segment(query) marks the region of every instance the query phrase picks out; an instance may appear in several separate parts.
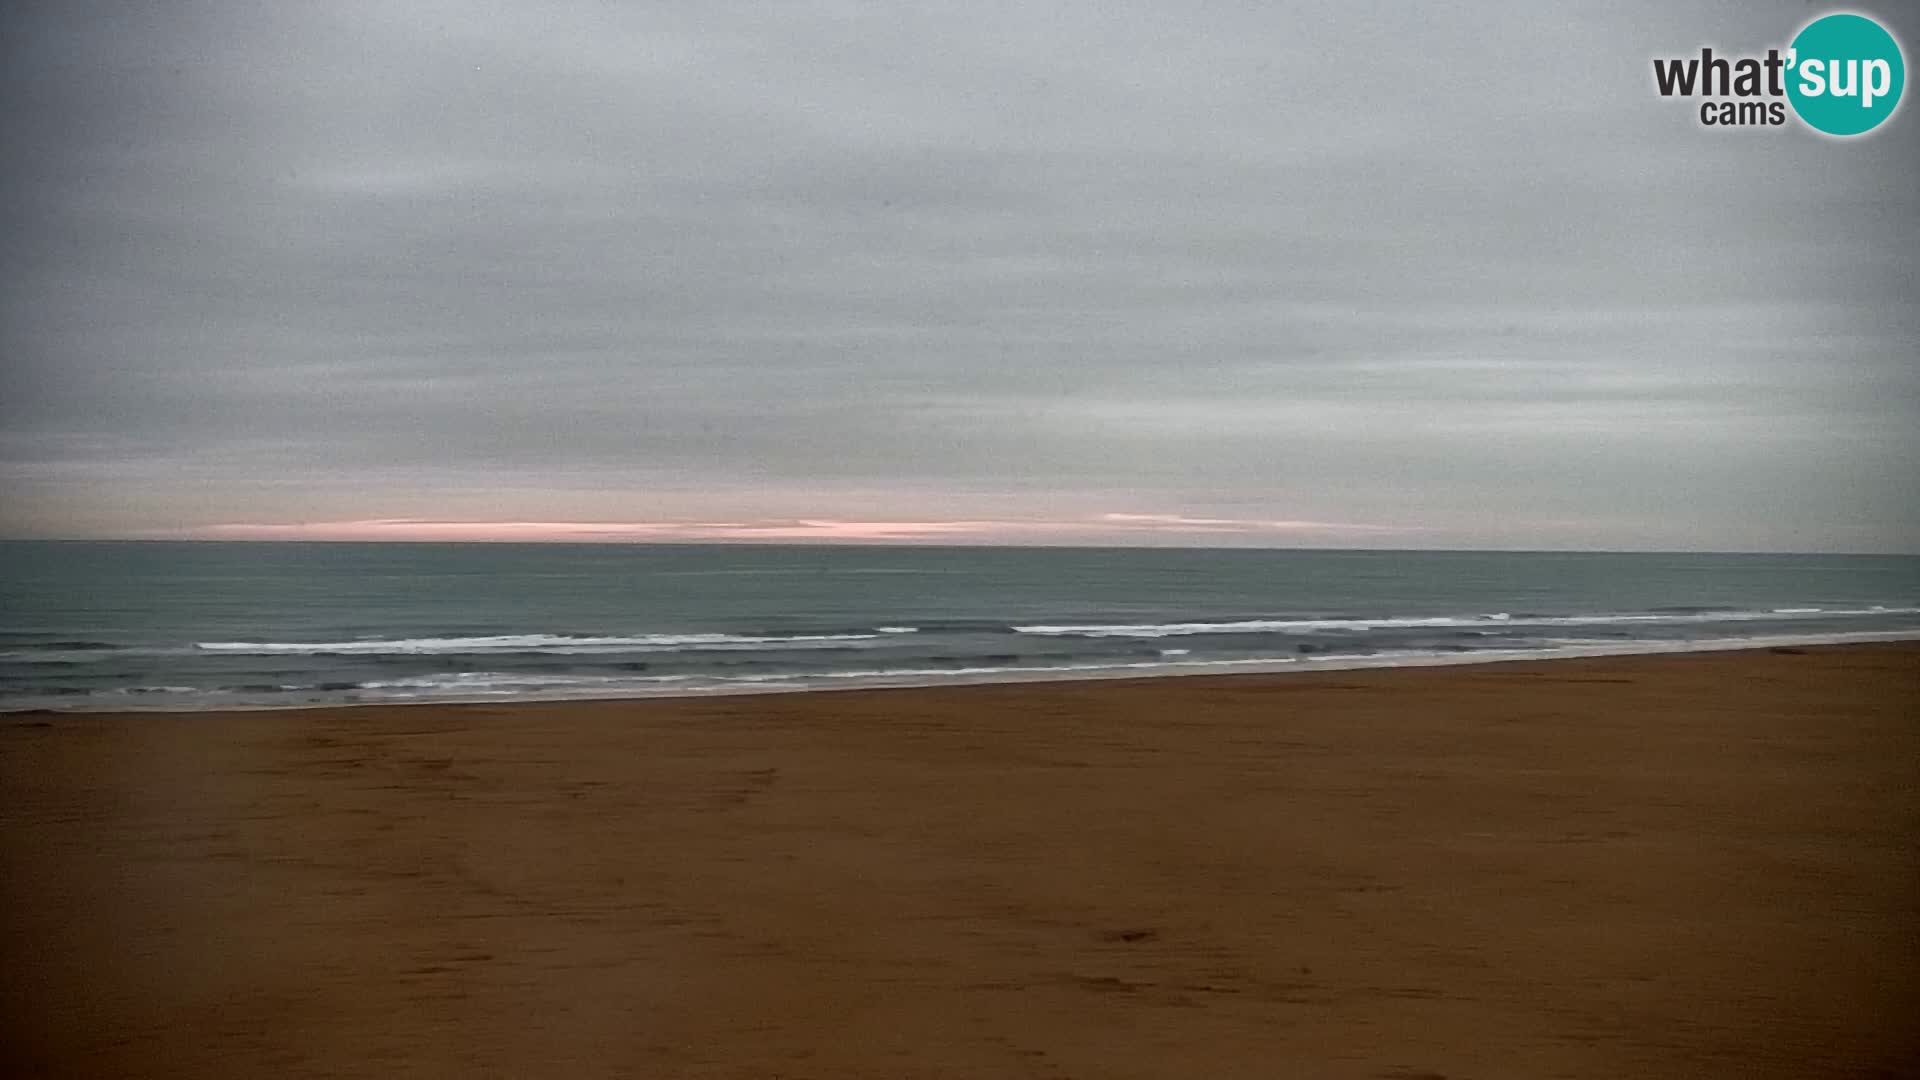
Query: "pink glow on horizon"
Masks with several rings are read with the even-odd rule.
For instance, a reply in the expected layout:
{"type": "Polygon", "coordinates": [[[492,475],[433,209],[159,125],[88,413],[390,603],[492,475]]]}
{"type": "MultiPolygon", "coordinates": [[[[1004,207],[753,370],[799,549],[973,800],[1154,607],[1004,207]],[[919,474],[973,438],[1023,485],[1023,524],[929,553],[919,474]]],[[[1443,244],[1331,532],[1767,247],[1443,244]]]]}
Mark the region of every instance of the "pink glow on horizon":
{"type": "Polygon", "coordinates": [[[420,519],[384,519],[283,523],[226,523],[170,530],[150,538],[271,541],[562,542],[813,541],[849,543],[958,541],[1011,542],[1046,538],[1091,540],[1190,534],[1287,534],[1368,535],[1417,531],[1395,526],[1292,520],[1205,518],[1171,514],[1109,513],[1079,520],[997,520],[877,521],[821,519],[685,522],[444,521],[420,519]]]}

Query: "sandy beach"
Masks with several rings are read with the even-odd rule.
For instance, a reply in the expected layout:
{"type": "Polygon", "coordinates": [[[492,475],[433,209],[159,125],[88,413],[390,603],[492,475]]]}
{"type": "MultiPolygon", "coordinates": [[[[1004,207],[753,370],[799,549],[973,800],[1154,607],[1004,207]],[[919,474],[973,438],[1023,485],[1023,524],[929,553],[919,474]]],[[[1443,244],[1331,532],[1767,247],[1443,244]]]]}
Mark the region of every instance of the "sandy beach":
{"type": "Polygon", "coordinates": [[[1467,1078],[1920,1076],[1920,646],[1861,646],[1423,669],[803,694],[663,701],[0,718],[6,1051],[16,1076],[1194,1077],[1467,1078]]]}

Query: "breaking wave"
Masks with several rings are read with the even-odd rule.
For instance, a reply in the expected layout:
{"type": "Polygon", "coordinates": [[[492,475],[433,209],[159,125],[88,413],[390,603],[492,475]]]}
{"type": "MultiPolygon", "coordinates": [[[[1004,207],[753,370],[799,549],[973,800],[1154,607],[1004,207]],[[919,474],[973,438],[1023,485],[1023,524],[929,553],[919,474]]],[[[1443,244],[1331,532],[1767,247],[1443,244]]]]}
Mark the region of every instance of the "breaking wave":
{"type": "Polygon", "coordinates": [[[498,652],[537,652],[570,653],[663,650],[752,646],[789,647],[820,643],[876,640],[883,636],[916,632],[914,627],[886,627],[871,631],[843,633],[775,635],[749,635],[718,633],[664,633],[612,636],[537,634],[358,640],[339,642],[196,642],[193,648],[206,652],[252,655],[420,655],[498,652]]]}
{"type": "Polygon", "coordinates": [[[1051,636],[1153,638],[1194,635],[1414,629],[1453,629],[1603,625],[1672,625],[1920,614],[1920,609],[1877,606],[1869,608],[1790,608],[1759,610],[1688,610],[1684,612],[1614,613],[1558,616],[1515,614],[1503,612],[1466,616],[1270,619],[1217,622],[1190,622],[1149,624],[1019,625],[1011,628],[1017,633],[1051,636]]]}

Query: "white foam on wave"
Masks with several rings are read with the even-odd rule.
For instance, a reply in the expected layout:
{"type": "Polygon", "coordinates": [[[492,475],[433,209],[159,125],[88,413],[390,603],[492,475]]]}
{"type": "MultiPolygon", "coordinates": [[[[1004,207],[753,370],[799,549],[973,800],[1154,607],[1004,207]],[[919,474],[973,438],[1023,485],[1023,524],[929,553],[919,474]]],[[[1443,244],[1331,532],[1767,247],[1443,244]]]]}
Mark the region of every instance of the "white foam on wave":
{"type": "Polygon", "coordinates": [[[1920,640],[1920,631],[1907,630],[1703,639],[1681,642],[1596,643],[1574,639],[1552,645],[1466,651],[1403,651],[1381,654],[1338,654],[1306,656],[1114,661],[1042,665],[980,665],[944,668],[879,668],[803,673],[775,673],[727,676],[556,676],[539,679],[545,689],[528,685],[534,680],[506,673],[465,673],[466,687],[441,677],[393,682],[456,695],[472,691],[553,698],[682,696],[688,694],[742,694],[851,687],[901,687],[980,683],[1019,683],[1194,675],[1231,672],[1278,673],[1293,671],[1449,666],[1520,661],[1723,651],[1791,646],[1920,640]]]}
{"type": "Polygon", "coordinates": [[[694,677],[686,675],[661,675],[651,676],[617,675],[597,676],[563,675],[548,676],[535,674],[484,672],[461,672],[362,682],[356,686],[357,691],[493,692],[516,693],[520,691],[599,687],[632,684],[644,685],[680,682],[694,677]]]}
{"type": "MultiPolygon", "coordinates": [[[[221,692],[219,702],[207,700],[212,692],[181,687],[147,688],[182,692],[180,697],[162,693],[138,704],[115,702],[113,708],[161,712],[190,710],[251,711],[406,702],[458,703],[464,701],[613,699],[981,683],[1016,683],[1197,675],[1235,671],[1251,673],[1468,665],[1575,658],[1725,651],[1778,647],[1920,640],[1920,629],[1699,639],[1690,641],[1645,641],[1598,644],[1569,638],[1551,645],[1467,651],[1400,651],[1389,653],[1194,660],[1183,659],[1035,666],[973,666],[957,668],[866,669],[804,674],[771,674],[725,677],[685,675],[546,676],[492,672],[465,672],[362,684],[346,700],[334,695],[292,701],[221,692]]],[[[0,713],[30,708],[83,712],[104,694],[81,698],[0,700],[0,713]]]]}
{"type": "Polygon", "coordinates": [[[726,676],[528,676],[509,673],[473,672],[362,684],[363,689],[418,689],[435,696],[473,692],[545,697],[640,696],[675,696],[686,693],[747,693],[846,686],[922,686],[955,683],[1061,681],[1204,674],[1223,671],[1266,672],[1443,666],[1530,660],[1722,651],[1783,646],[1915,640],[1916,631],[1870,631],[1819,635],[1775,635],[1676,642],[1597,643],[1573,640],[1552,645],[1469,651],[1403,651],[1394,653],[1203,659],[1174,658],[1039,665],[978,665],[936,668],[878,668],[802,673],[774,673],[726,676]]]}
{"type": "Polygon", "coordinates": [[[1286,619],[1150,624],[1027,625],[1011,627],[1017,633],[1047,636],[1153,638],[1196,635],[1433,628],[1470,628],[1492,626],[1560,626],[1634,624],[1699,624],[1777,620],[1787,617],[1849,617],[1920,614],[1920,608],[1875,607],[1835,609],[1813,608],[1760,611],[1611,613],[1557,616],[1517,616],[1503,612],[1466,616],[1286,619]]]}
{"type": "MultiPolygon", "coordinates": [[[[197,642],[193,647],[200,651],[252,655],[395,655],[518,652],[580,653],[753,646],[803,646],[807,644],[875,640],[883,635],[877,632],[780,635],[743,635],[720,633],[664,633],[618,636],[587,636],[540,634],[499,635],[334,642],[197,642]]],[[[913,628],[888,628],[885,633],[913,632],[913,628]]]]}
{"type": "Polygon", "coordinates": [[[1468,619],[1452,617],[1415,618],[1250,620],[1227,622],[1200,622],[1153,624],[1077,625],[1022,625],[1011,627],[1017,633],[1047,636],[1103,637],[1130,637],[1151,638],[1205,634],[1264,633],[1300,630],[1371,629],[1389,627],[1450,627],[1474,625],[1492,620],[1491,616],[1468,619]]]}

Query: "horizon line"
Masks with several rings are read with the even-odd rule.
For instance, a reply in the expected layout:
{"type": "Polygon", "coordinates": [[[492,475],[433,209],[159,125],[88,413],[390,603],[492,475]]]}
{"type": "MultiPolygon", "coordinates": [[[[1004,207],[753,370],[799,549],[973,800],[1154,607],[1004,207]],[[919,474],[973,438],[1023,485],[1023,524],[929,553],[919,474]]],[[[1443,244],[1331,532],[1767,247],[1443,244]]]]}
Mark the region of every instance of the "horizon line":
{"type": "Polygon", "coordinates": [[[926,549],[968,550],[985,549],[1030,550],[1349,553],[1358,554],[1598,554],[1639,555],[1816,556],[1920,558],[1920,549],[1904,550],[1546,547],[1384,547],[1256,544],[1109,543],[1006,541],[972,541],[904,539],[886,540],[723,538],[675,539],[608,538],[604,539],[510,539],[239,537],[69,536],[0,536],[0,543],[105,544],[410,546],[757,548],[926,549]]]}

